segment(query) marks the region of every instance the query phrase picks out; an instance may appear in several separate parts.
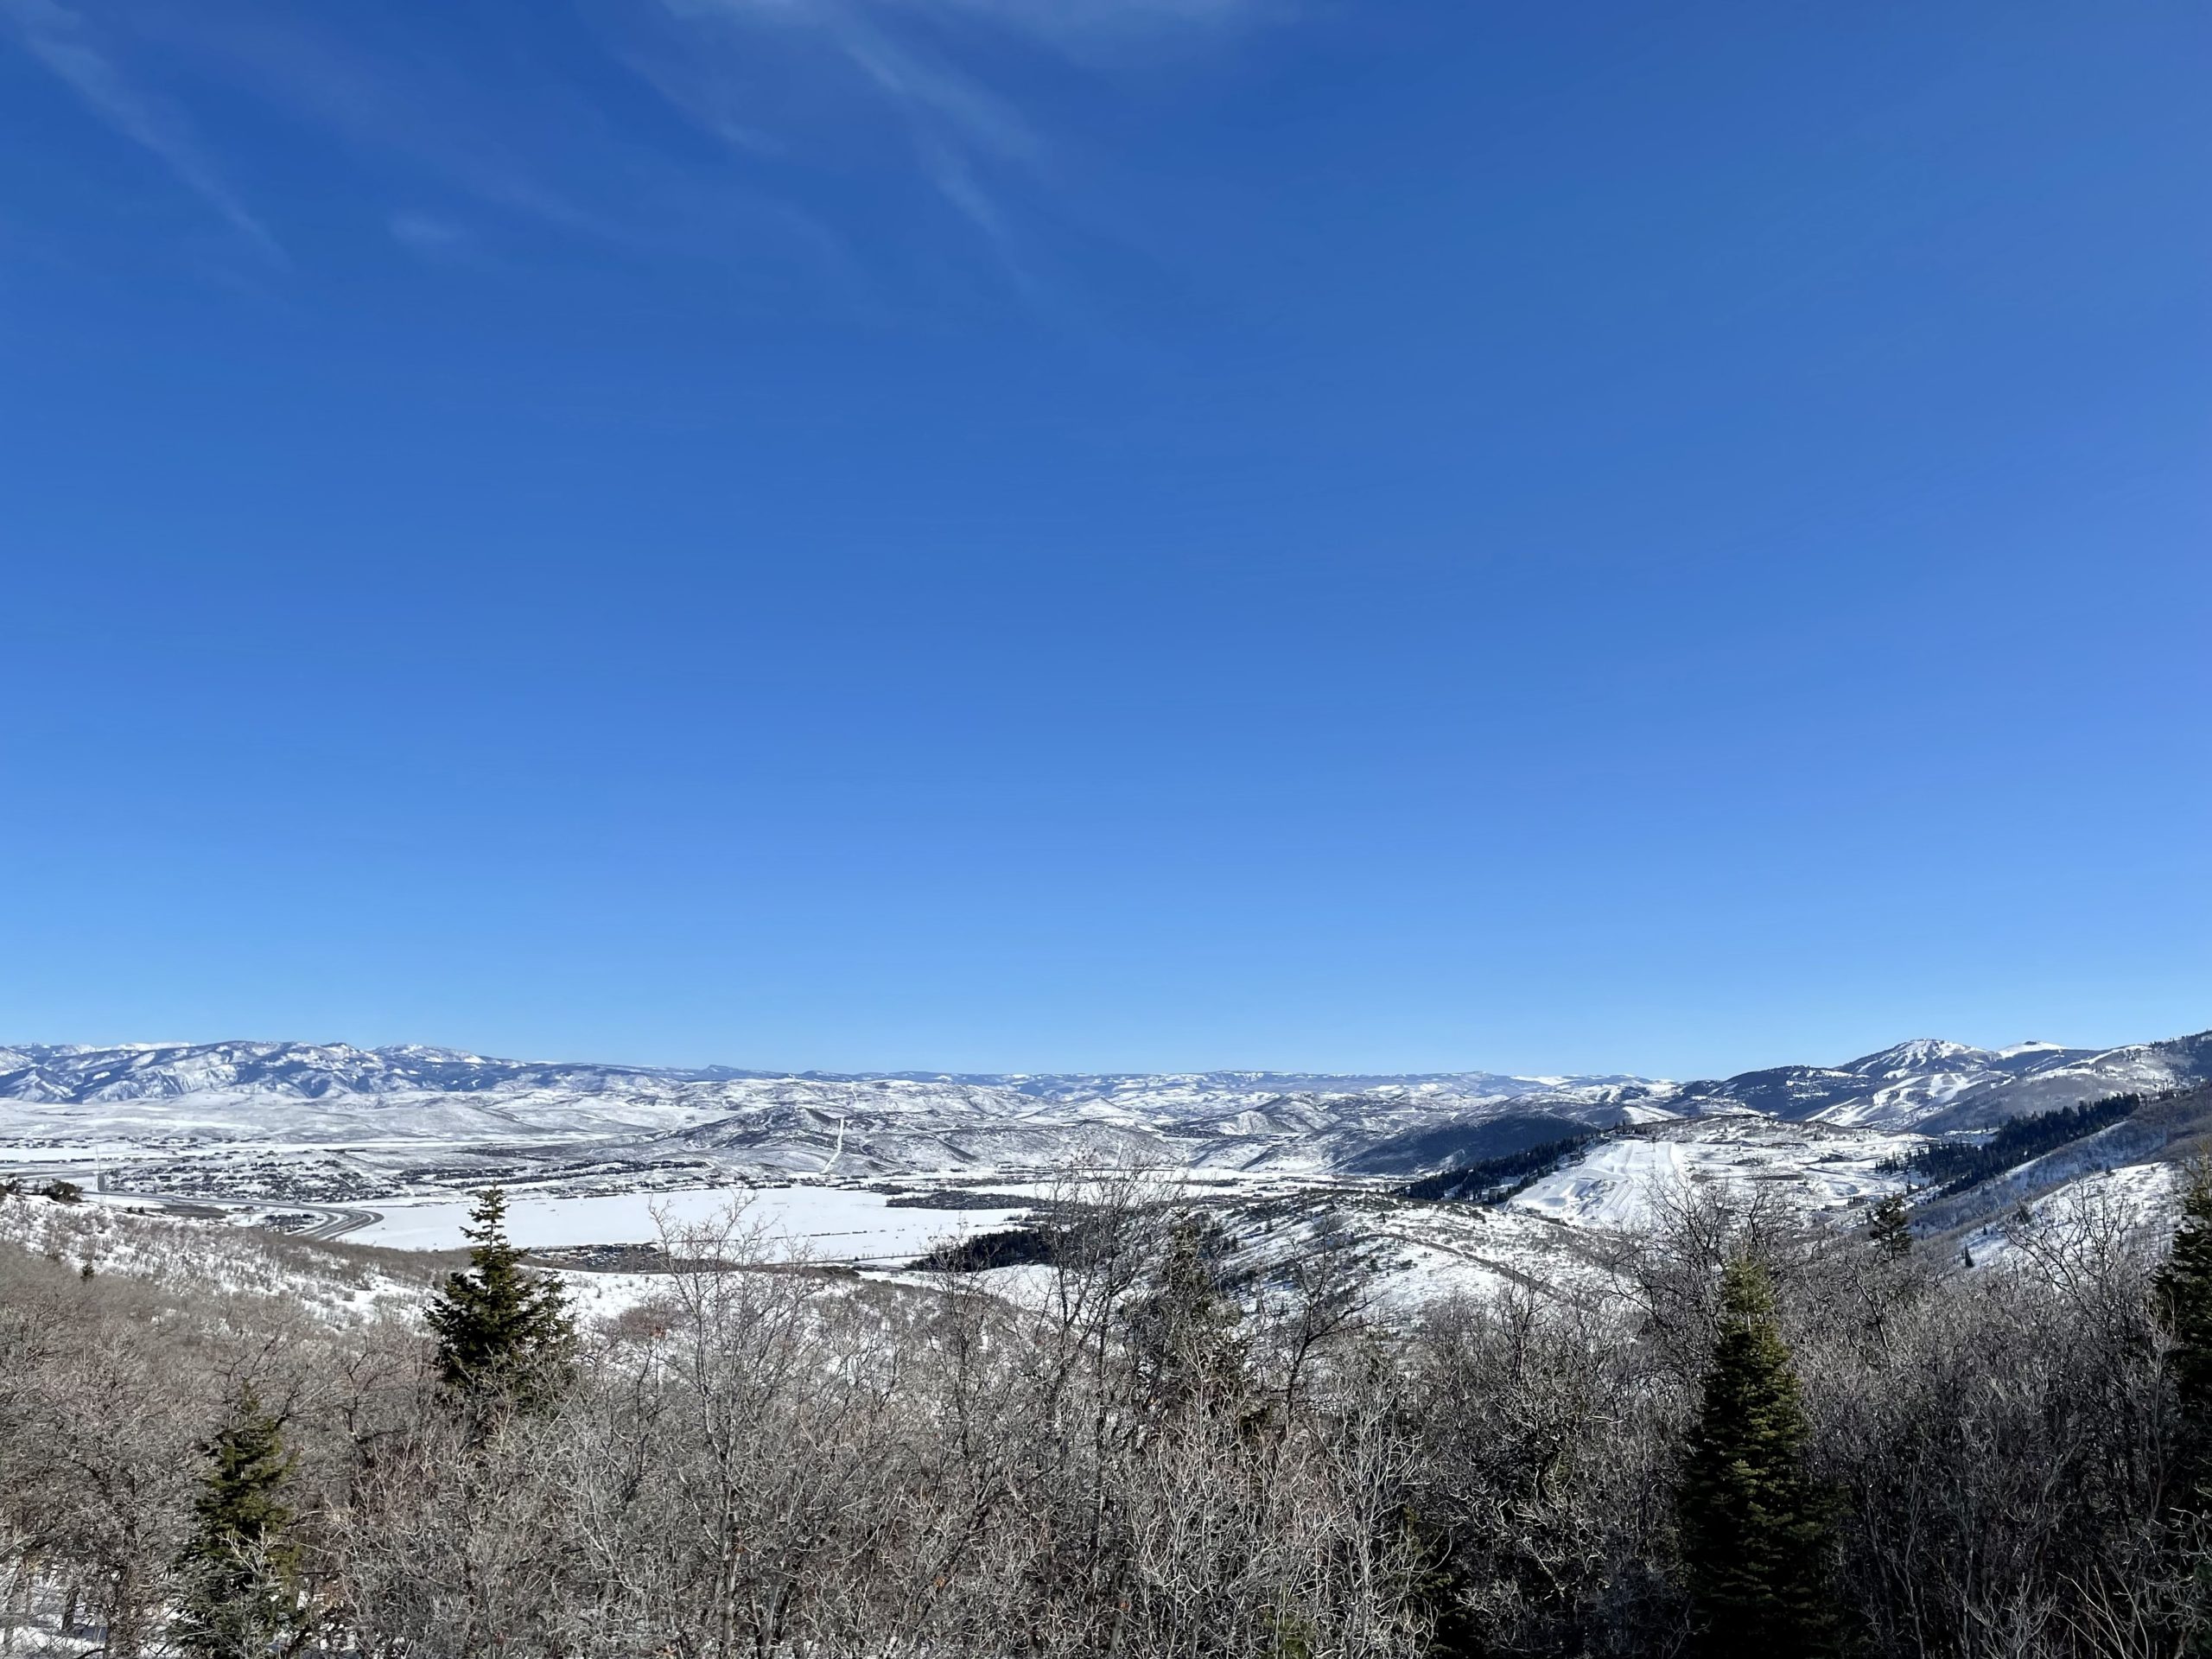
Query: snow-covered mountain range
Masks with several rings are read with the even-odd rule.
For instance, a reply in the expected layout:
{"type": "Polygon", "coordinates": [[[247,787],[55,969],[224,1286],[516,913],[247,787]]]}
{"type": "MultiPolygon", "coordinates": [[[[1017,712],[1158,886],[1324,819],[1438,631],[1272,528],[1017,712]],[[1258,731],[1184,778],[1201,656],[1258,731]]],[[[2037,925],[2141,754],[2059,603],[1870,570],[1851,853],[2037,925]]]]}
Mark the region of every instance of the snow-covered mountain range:
{"type": "Polygon", "coordinates": [[[1880,1132],[1983,1128],[2017,1115],[2125,1090],[2154,1092],[2212,1079],[2212,1033],[2099,1051],[2031,1042],[1997,1051],[1920,1039],[1836,1065],[1789,1065],[1687,1083],[1624,1076],[1525,1077],[1481,1072],[1353,1076],[1226,1071],[1177,1074],[803,1074],[505,1060],[445,1048],[264,1042],[0,1047],[0,1143],[29,1152],[95,1145],[179,1156],[213,1148],[322,1149],[365,1189],[446,1161],[753,1174],[865,1174],[1035,1169],[1090,1156],[1130,1156],[1195,1169],[1409,1175],[1526,1145],[1571,1129],[1742,1115],[1880,1132]]]}
{"type": "Polygon", "coordinates": [[[2082,1205],[2167,1204],[2176,1161],[2212,1145],[2212,1033],[2103,1051],[2031,1042],[1994,1051],[1923,1039],[1834,1065],[1789,1065],[1687,1083],[1625,1076],[1516,1077],[1483,1072],[1339,1075],[1230,1071],[1166,1074],[823,1075],[505,1060],[447,1049],[264,1042],[0,1048],[0,1193],[67,1179],[112,1205],[276,1227],[320,1239],[429,1248],[457,1245],[470,1190],[495,1182],[513,1191],[524,1244],[618,1251],[656,1237],[662,1217],[740,1201],[784,1219],[813,1259],[879,1265],[1064,1191],[1071,1169],[1138,1165],[1160,1171],[1256,1249],[1357,1248],[1393,1298],[1412,1301],[1451,1288],[1574,1285],[1609,1257],[1598,1236],[1648,1226],[1684,1192],[1759,1192],[1847,1222],[1882,1195],[1916,1189],[1914,1226],[1962,1261],[1995,1261],[2019,1215],[2070,1217],[2082,1205]],[[1908,1162],[1948,1131],[1981,1132],[2012,1117],[2126,1091],[2150,1097],[2138,1111],[1962,1193],[1916,1179],[1908,1162]],[[1529,1153],[1524,1181],[1487,1203],[1453,1202],[1469,1164],[1529,1153]]]}

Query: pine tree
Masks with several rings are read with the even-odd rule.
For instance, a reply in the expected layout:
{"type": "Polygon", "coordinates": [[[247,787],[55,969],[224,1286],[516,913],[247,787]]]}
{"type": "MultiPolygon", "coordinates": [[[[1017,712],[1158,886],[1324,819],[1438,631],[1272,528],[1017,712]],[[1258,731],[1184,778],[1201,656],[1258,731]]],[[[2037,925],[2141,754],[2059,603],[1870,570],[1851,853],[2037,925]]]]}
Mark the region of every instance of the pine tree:
{"type": "Polygon", "coordinates": [[[2168,1258],[2158,1274],[2155,1285],[2158,1310],[2172,1344],[2171,1366],[2180,1419],[2183,1502],[2191,1509],[2202,1507],[2204,1494],[2195,1489],[2212,1473],[2212,1163],[2201,1161],[2190,1166],[2183,1192],[2179,1221],[2168,1258]]]}
{"type": "Polygon", "coordinates": [[[1869,1241],[1880,1254],[1891,1260],[1900,1260],[1910,1254],[1912,1241],[1906,1205],[1902,1197],[1893,1192],[1882,1198],[1873,1208],[1868,1230],[1869,1241]]]}
{"type": "Polygon", "coordinates": [[[1202,1396],[1217,1396],[1231,1390],[1242,1374],[1245,1357],[1241,1328],[1242,1309],[1222,1280],[1230,1242],[1216,1224],[1185,1217],[1171,1224],[1146,1288],[1131,1309],[1130,1350],[1143,1390],[1159,1405],[1180,1404],[1202,1396]]]}
{"type": "Polygon", "coordinates": [[[558,1280],[527,1270],[505,1232],[505,1198],[494,1186],[480,1192],[466,1235],[471,1242],[469,1269],[450,1274],[434,1299],[427,1317],[438,1342],[437,1363],[441,1381],[454,1395],[478,1402],[501,1402],[526,1407],[542,1404],[564,1382],[575,1343],[575,1328],[558,1280]]]}
{"type": "Polygon", "coordinates": [[[1831,1571],[1831,1503],[1804,1467],[1809,1427],[1789,1354],[1777,1326],[1772,1283],[1757,1262],[1738,1258],[1723,1274],[1719,1332],[1678,1496],[1686,1558],[1700,1636],[1697,1651],[1711,1659],[1795,1659],[1834,1651],[1836,1624],[1831,1571]]]}
{"type": "Polygon", "coordinates": [[[2169,1254],[2153,1281],[2156,1308],[2172,1344],[2170,1361],[2179,1419],[2171,1493],[2172,1548],[2191,1582],[2193,1611],[2184,1622],[2188,1654],[2212,1656],[2212,1565],[2201,1552],[2212,1512],[2212,1160],[2199,1158],[2188,1169],[2177,1225],[2169,1254]]]}
{"type": "Polygon", "coordinates": [[[177,1636],[183,1650],[206,1659],[238,1659],[266,1654],[271,1644],[298,1626],[299,1550],[292,1536],[294,1516],[282,1492],[293,1465],[276,1419],[265,1410],[250,1387],[241,1391],[225,1425],[204,1449],[210,1464],[194,1504],[195,1529],[180,1561],[185,1588],[177,1636]]]}

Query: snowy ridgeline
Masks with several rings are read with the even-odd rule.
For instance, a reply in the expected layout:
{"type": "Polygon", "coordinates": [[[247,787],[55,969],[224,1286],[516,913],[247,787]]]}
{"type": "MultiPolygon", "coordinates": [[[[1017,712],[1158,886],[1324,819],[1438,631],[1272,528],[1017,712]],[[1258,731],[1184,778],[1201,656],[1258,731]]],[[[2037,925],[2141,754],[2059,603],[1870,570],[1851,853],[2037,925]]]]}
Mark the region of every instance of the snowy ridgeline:
{"type": "Polygon", "coordinates": [[[2154,1092],[2212,1079],[2212,1033],[2106,1051],[2030,1042],[1999,1051],[1921,1039],[1836,1065],[1792,1065],[1684,1083],[1624,1076],[1516,1077],[1482,1072],[1330,1076],[1280,1073],[795,1076],[513,1061],[413,1046],[371,1050],[288,1043],[0,1048],[0,1142],[18,1158],[130,1160],[173,1191],[236,1192],[340,1204],[525,1170],[623,1190],[741,1174],[760,1184],[797,1176],[1035,1170],[1088,1160],[1296,1175],[1419,1174],[1482,1151],[1486,1124],[1538,1119],[1589,1128],[1744,1115],[1882,1131],[1972,1128],[2119,1091],[2154,1092]]]}

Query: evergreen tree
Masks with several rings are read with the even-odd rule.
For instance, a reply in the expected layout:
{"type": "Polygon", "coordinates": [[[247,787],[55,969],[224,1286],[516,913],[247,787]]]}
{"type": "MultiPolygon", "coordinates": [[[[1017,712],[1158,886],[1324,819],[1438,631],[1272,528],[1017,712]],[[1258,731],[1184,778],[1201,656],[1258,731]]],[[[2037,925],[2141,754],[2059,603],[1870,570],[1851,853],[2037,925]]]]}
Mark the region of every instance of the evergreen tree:
{"type": "Polygon", "coordinates": [[[2191,1508],[2200,1507],[2202,1495],[2193,1488],[2212,1472],[2212,1162],[2199,1161],[2189,1170],[2178,1224],[2168,1258],[2158,1274],[2155,1288],[2160,1314],[2172,1343],[2171,1368],[2181,1421],[2183,1499],[2191,1508]]]}
{"type": "Polygon", "coordinates": [[[1170,1225],[1147,1284],[1130,1311],[1130,1349],[1143,1390],[1159,1405],[1181,1404],[1200,1395],[1220,1395],[1241,1379],[1244,1361],[1241,1307],[1223,1281],[1233,1242],[1214,1222],[1184,1216],[1170,1225]]]}
{"type": "Polygon", "coordinates": [[[2192,1608],[2183,1619],[2188,1654],[2212,1656],[2212,1564],[2201,1553],[2212,1509],[2212,1160],[2200,1158],[2188,1169],[2178,1222],[2169,1255],[2153,1282],[2157,1309],[2172,1344],[2171,1367],[2179,1417],[2176,1463],[2171,1492],[2173,1546],[2193,1584],[2192,1608]]]}
{"type": "Polygon", "coordinates": [[[1831,1568],[1831,1507],[1828,1497],[1808,1476],[1804,1464],[1809,1429],[1790,1355],[1778,1329],[1772,1283],[1757,1262],[1738,1258],[1723,1274],[1719,1332],[1678,1495],[1686,1559],[1700,1632],[1698,1651],[1708,1659],[1799,1659],[1834,1650],[1836,1624],[1831,1568]]]}
{"type": "Polygon", "coordinates": [[[1913,1247],[1906,1206],[1901,1195],[1892,1193],[1881,1199],[1872,1210],[1868,1232],[1869,1240],[1878,1252],[1889,1259],[1899,1260],[1908,1255],[1913,1247]]]}
{"type": "Polygon", "coordinates": [[[195,1529],[180,1562],[185,1586],[177,1638],[184,1650],[204,1659],[238,1659],[262,1655],[299,1625],[298,1548],[291,1535],[295,1516],[282,1494],[292,1465],[277,1420],[264,1409],[250,1387],[241,1391],[227,1421],[204,1449],[210,1464],[194,1504],[195,1529]]]}
{"type": "Polygon", "coordinates": [[[543,1402],[565,1380],[575,1343],[575,1330],[561,1284],[551,1276],[529,1271],[505,1233],[505,1198],[499,1187],[480,1191],[466,1235],[471,1242],[469,1269],[450,1274],[434,1299],[427,1317],[438,1342],[437,1363],[441,1380],[455,1395],[480,1402],[503,1402],[527,1407],[543,1402]]]}

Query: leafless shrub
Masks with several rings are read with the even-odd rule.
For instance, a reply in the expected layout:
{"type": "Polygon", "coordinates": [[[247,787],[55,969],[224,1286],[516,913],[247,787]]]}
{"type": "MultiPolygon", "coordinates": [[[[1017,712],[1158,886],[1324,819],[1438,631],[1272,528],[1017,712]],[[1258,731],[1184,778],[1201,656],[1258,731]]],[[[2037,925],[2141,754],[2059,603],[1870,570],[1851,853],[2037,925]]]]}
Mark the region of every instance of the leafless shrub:
{"type": "Polygon", "coordinates": [[[1839,1503],[1838,1587],[1866,1654],[2138,1659],[2179,1654],[2203,1619],[2203,1524],[2176,1506],[2167,1356],[2148,1304],[2152,1245],[2119,1210],[2080,1211],[2014,1243],[2001,1269],[1943,1274],[1748,1190],[1714,1184],[1654,1195],[1659,1227],[1612,1254],[1608,1293],[1449,1301],[1410,1321],[1376,1313],[1356,1254],[1317,1234],[1250,1268],[1175,1185],[1141,1169],[1072,1173],[1049,1211],[1059,1233],[1046,1266],[897,1284],[810,1269],[741,1211],[664,1236],[662,1293],[592,1335],[558,1403],[483,1430],[441,1401],[411,1322],[305,1316],[296,1300],[211,1287],[189,1269],[82,1278],[74,1252],[0,1249],[0,1651],[64,1620],[116,1656],[159,1652],[178,1591],[174,1567],[222,1403],[246,1382],[284,1421],[313,1643],[371,1656],[774,1656],[1389,1659],[1426,1652],[1626,1656],[1682,1651],[1688,1627],[1673,1538],[1675,1466],[1710,1346],[1719,1266],[1747,1251],[1769,1265],[1803,1386],[1815,1470],[1839,1503]]]}

